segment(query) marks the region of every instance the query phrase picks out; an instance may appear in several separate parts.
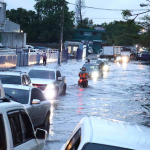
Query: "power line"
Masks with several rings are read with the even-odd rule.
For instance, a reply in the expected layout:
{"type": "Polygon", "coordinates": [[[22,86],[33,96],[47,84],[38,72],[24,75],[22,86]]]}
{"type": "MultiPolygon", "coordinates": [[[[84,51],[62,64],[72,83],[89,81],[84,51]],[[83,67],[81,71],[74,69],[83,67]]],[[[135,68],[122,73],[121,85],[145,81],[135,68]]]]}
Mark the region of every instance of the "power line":
{"type": "MultiPolygon", "coordinates": [[[[102,10],[113,11],[122,11],[126,9],[111,9],[99,8],[86,6],[82,6],[82,7],[92,9],[102,10]]],[[[132,11],[146,11],[148,9],[131,9],[133,10],[129,10],[132,11]]],[[[68,3],[68,4],[75,5],[75,6],[77,5],[69,2],[68,3]]]]}

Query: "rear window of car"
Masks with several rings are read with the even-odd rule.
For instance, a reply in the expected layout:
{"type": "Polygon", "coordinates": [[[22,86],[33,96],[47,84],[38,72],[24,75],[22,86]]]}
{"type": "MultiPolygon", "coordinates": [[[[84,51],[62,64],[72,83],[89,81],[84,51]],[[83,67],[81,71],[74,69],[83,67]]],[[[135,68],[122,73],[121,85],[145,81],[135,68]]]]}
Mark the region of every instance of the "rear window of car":
{"type": "Polygon", "coordinates": [[[132,149],[118,147],[114,146],[105,145],[92,143],[88,143],[90,144],[86,144],[82,149],[83,150],[130,150],[132,149]]]}
{"type": "Polygon", "coordinates": [[[6,96],[10,99],[16,101],[22,104],[28,104],[29,100],[29,90],[18,89],[10,88],[4,88],[6,96]],[[11,98],[12,96],[12,99],[11,98]]]}
{"type": "Polygon", "coordinates": [[[85,67],[88,71],[88,69],[92,70],[93,69],[98,69],[100,67],[97,65],[85,65],[82,67],[85,67]]]}
{"type": "Polygon", "coordinates": [[[31,70],[28,75],[29,75],[30,78],[35,78],[48,79],[55,79],[55,72],[54,71],[40,70],[31,70]]]}
{"type": "Polygon", "coordinates": [[[3,85],[4,84],[16,84],[21,85],[21,77],[20,76],[6,75],[0,75],[0,79],[3,85]]]}
{"type": "Polygon", "coordinates": [[[96,64],[97,63],[99,64],[102,63],[102,60],[97,60],[96,64]]]}
{"type": "Polygon", "coordinates": [[[0,115],[0,150],[6,150],[6,140],[5,131],[3,118],[1,114],[0,115]]]}

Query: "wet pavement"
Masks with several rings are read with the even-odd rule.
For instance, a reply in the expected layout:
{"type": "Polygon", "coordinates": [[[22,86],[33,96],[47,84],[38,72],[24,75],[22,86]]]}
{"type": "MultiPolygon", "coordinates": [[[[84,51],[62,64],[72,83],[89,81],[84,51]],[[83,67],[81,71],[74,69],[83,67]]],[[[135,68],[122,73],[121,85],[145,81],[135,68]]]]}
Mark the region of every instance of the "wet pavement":
{"type": "MultiPolygon", "coordinates": [[[[89,80],[89,86],[85,89],[78,87],[77,83],[79,78],[78,74],[82,65],[86,61],[79,61],[71,60],[67,63],[62,63],[61,67],[56,64],[49,64],[45,67],[51,68],[56,68],[60,70],[62,75],[66,76],[67,88],[66,95],[62,96],[59,96],[57,100],[50,100],[52,105],[51,110],[51,115],[50,134],[46,142],[46,150],[59,150],[64,143],[65,143],[76,126],[84,116],[95,116],[107,119],[117,120],[129,122],[135,124],[140,124],[150,126],[150,114],[149,116],[150,108],[150,66],[145,63],[142,64],[141,62],[132,61],[127,64],[115,64],[111,61],[110,71],[104,73],[104,77],[97,80],[89,80]]],[[[33,67],[28,67],[24,68],[19,68],[16,70],[24,70],[28,71],[33,67]]],[[[44,67],[46,66],[38,66],[40,67],[44,67]]],[[[92,60],[93,62],[97,60],[92,60]]]]}

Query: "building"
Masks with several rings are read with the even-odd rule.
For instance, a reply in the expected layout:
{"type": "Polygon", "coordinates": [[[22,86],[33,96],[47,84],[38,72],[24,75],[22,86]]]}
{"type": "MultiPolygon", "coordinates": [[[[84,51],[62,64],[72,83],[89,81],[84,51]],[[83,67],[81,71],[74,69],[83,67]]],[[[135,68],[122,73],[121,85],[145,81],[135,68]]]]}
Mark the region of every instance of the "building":
{"type": "Polygon", "coordinates": [[[20,25],[9,20],[9,18],[6,19],[6,3],[4,1],[0,0],[0,42],[3,46],[11,48],[17,48],[15,47],[21,48],[26,46],[26,33],[21,33],[20,30],[20,25]]]}
{"type": "Polygon", "coordinates": [[[93,53],[98,53],[98,52],[101,48],[103,43],[105,43],[107,42],[101,39],[101,34],[106,32],[107,31],[103,28],[99,27],[100,28],[95,28],[94,30],[88,29],[74,29],[74,32],[73,41],[82,42],[85,44],[88,42],[88,43],[93,49],[93,53]]]}

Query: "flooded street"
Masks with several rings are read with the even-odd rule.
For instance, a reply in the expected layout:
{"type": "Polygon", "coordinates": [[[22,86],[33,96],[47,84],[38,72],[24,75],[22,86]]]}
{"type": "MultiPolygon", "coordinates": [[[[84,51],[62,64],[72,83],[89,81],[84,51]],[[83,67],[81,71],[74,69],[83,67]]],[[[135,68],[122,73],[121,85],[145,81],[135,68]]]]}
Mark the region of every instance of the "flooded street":
{"type": "MultiPolygon", "coordinates": [[[[59,96],[57,100],[51,100],[51,117],[50,134],[46,142],[46,150],[59,150],[64,143],[65,143],[76,126],[84,116],[96,116],[105,119],[119,120],[122,121],[150,126],[149,110],[150,104],[150,67],[147,65],[136,61],[132,61],[127,64],[114,64],[112,61],[110,64],[110,71],[104,74],[103,78],[96,80],[89,80],[89,86],[85,89],[78,87],[77,83],[79,78],[78,75],[80,69],[85,62],[86,61],[77,61],[71,60],[67,63],[62,63],[60,67],[55,64],[50,64],[46,67],[51,68],[56,68],[60,70],[62,75],[66,77],[67,88],[66,95],[62,96],[59,96]]],[[[32,67],[27,67],[25,71],[29,71],[32,67]]],[[[43,65],[39,67],[44,67],[43,65]]],[[[20,68],[18,70],[22,69],[24,68],[20,68]]],[[[91,61],[94,62],[94,60],[91,61]]]]}

